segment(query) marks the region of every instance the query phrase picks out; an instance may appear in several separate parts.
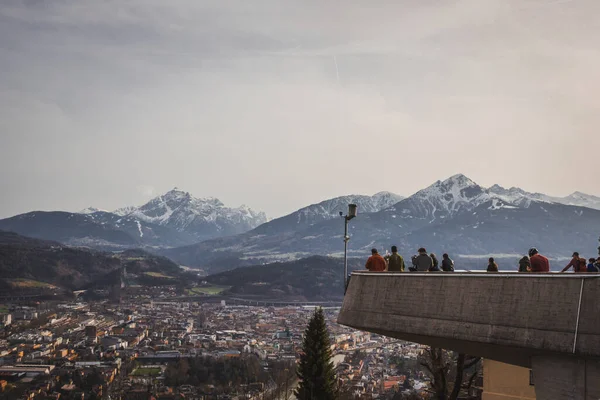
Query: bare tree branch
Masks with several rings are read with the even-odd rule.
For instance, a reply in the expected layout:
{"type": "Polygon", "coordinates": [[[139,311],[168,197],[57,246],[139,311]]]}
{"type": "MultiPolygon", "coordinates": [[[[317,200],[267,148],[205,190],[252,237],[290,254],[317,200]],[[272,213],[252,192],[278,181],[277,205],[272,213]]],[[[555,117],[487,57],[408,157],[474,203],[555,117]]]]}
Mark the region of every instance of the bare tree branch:
{"type": "Polygon", "coordinates": [[[429,365],[425,363],[421,363],[421,365],[425,367],[432,375],[435,375],[432,369],[429,365]]]}
{"type": "Polygon", "coordinates": [[[473,384],[474,380],[477,376],[479,372],[480,371],[475,371],[469,378],[465,384],[464,383],[463,388],[467,389],[467,390],[471,388],[473,384]]]}
{"type": "Polygon", "coordinates": [[[481,357],[473,357],[475,358],[471,358],[471,360],[465,363],[465,369],[469,369],[471,368],[481,361],[481,357]]]}
{"type": "Polygon", "coordinates": [[[465,359],[466,357],[464,353],[459,353],[457,359],[456,364],[457,368],[455,376],[454,385],[453,389],[450,395],[450,400],[456,400],[459,396],[462,385],[463,377],[464,379],[464,373],[465,359]]]}

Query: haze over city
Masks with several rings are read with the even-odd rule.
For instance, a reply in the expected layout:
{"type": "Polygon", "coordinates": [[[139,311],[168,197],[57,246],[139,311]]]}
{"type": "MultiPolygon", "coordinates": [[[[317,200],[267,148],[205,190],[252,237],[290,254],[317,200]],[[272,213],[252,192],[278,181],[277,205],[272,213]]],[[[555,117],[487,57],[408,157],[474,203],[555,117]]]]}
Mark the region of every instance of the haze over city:
{"type": "Polygon", "coordinates": [[[0,218],[32,210],[78,210],[88,206],[110,209],[141,203],[176,186],[198,196],[215,196],[231,207],[245,204],[274,218],[329,197],[351,193],[372,194],[385,189],[405,196],[460,171],[482,185],[518,186],[529,191],[564,196],[578,190],[600,196],[593,152],[600,147],[600,112],[597,40],[600,36],[599,1],[497,0],[420,1],[363,3],[355,1],[337,3],[277,1],[231,2],[181,0],[112,2],[61,0],[3,2],[0,6],[0,159],[2,196],[0,218]]]}

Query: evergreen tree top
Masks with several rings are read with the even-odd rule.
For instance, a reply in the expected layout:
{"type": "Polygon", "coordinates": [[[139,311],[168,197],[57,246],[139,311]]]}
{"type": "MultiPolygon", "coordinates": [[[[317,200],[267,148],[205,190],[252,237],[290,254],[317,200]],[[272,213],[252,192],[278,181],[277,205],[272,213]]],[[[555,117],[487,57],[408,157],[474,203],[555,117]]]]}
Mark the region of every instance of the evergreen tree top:
{"type": "Polygon", "coordinates": [[[299,380],[299,384],[295,392],[296,397],[301,400],[331,400],[336,399],[338,390],[337,391],[336,377],[334,367],[332,360],[332,353],[329,338],[329,332],[326,325],[325,316],[322,309],[318,307],[311,318],[304,334],[302,352],[297,372],[299,380]]]}

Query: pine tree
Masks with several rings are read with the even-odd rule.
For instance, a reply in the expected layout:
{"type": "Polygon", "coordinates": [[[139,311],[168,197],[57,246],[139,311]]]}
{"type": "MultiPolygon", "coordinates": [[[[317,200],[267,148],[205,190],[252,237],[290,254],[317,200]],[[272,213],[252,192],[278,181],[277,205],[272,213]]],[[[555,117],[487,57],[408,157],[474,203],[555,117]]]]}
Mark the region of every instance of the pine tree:
{"type": "Polygon", "coordinates": [[[326,325],[324,314],[322,309],[318,308],[310,320],[304,335],[302,353],[297,372],[299,383],[295,393],[296,397],[300,400],[332,400],[337,398],[337,392],[336,377],[333,363],[328,331],[326,325]]]}

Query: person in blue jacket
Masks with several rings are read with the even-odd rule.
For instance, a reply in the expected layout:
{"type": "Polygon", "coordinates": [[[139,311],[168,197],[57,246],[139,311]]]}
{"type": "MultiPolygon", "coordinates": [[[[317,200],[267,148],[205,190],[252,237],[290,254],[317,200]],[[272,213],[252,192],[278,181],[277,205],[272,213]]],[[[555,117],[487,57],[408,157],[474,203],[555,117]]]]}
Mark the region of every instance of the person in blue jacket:
{"type": "Polygon", "coordinates": [[[587,272],[593,272],[595,273],[600,272],[600,263],[597,262],[599,261],[593,258],[590,258],[587,267],[587,272]]]}

